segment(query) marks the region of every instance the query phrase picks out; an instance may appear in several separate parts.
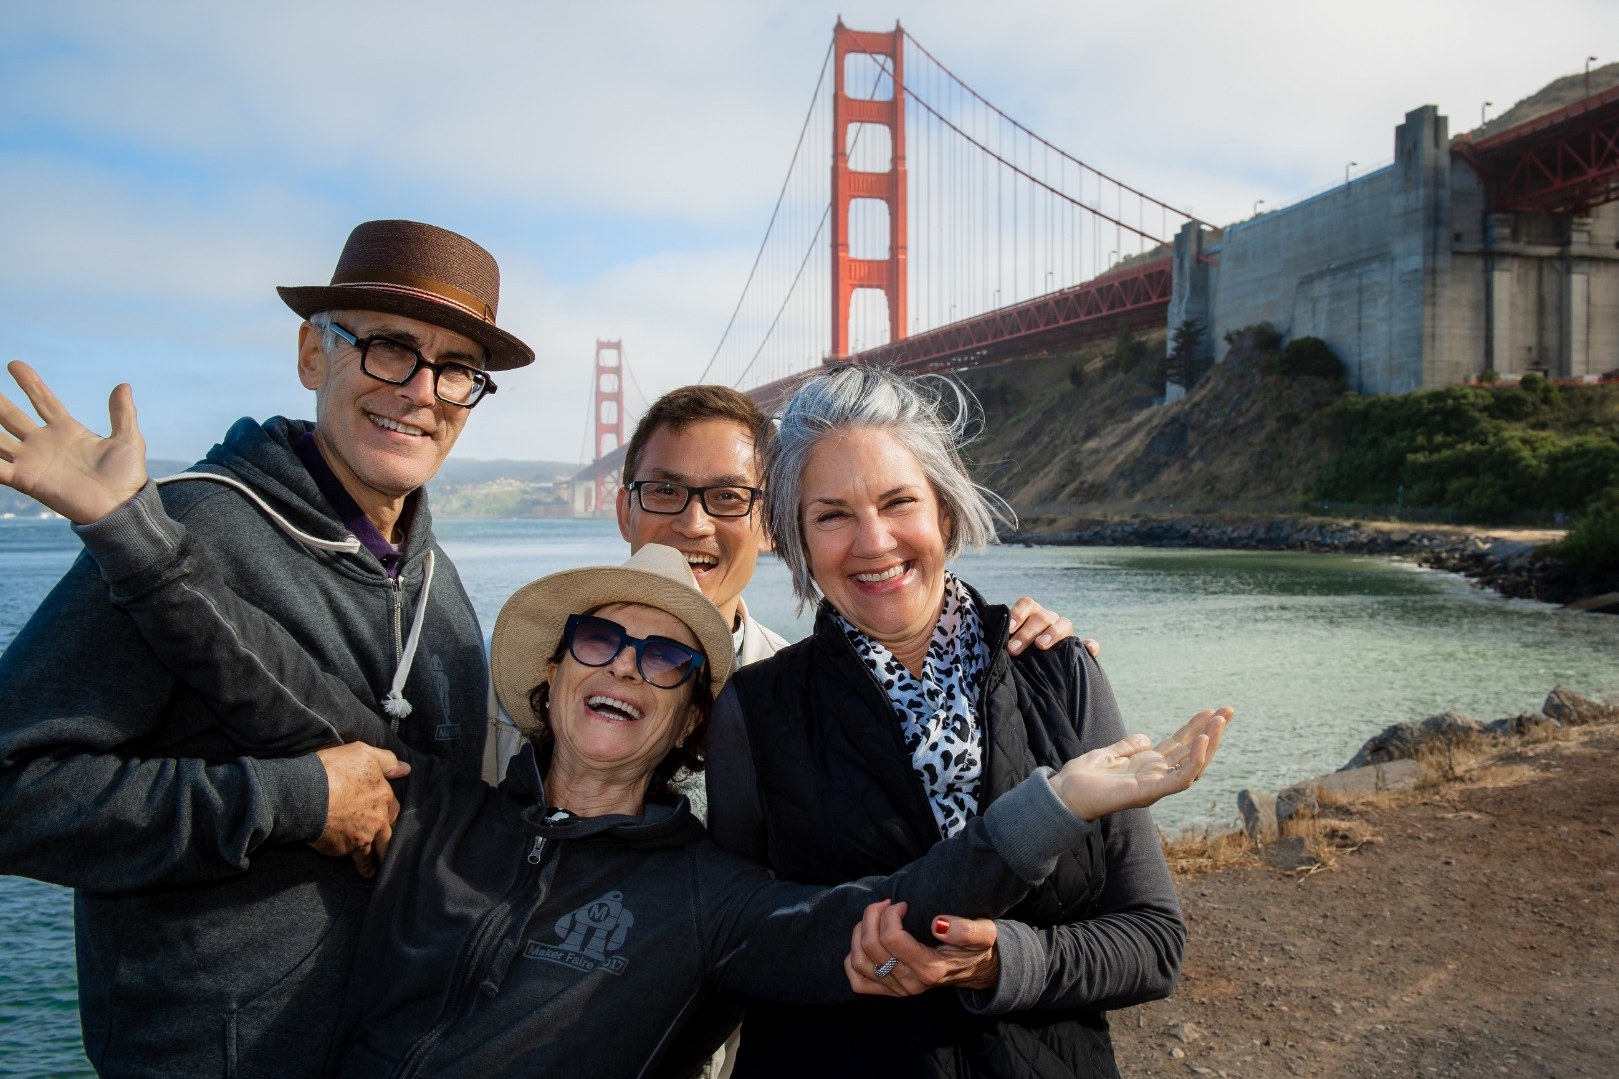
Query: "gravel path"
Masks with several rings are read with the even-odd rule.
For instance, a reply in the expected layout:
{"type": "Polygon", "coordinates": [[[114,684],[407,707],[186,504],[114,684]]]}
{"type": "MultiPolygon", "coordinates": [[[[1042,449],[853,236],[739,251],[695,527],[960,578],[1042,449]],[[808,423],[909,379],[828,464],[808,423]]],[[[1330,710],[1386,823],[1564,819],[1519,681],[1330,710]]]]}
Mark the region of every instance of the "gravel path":
{"type": "Polygon", "coordinates": [[[1619,726],[1568,731],[1558,740],[1522,744],[1480,774],[1483,782],[1452,785],[1399,808],[1361,809],[1355,816],[1376,837],[1329,868],[1306,874],[1264,867],[1230,869],[1177,881],[1188,919],[1190,944],[1180,987],[1174,998],[1112,1015],[1118,1060],[1125,1076],[1619,1076],[1619,726]]]}

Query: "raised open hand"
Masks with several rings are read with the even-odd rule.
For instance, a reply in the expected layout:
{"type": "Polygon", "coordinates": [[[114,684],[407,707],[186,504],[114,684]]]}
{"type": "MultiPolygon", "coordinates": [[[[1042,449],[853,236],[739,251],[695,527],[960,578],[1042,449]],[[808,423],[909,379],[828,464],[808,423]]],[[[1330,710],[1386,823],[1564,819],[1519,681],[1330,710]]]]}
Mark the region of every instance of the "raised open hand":
{"type": "Polygon", "coordinates": [[[80,525],[100,520],[139,492],[146,482],[145,443],[137,426],[132,391],[126,383],[115,387],[108,402],[112,434],[104,439],[75,419],[35,371],[22,361],[13,361],[6,367],[42,422],[38,423],[4,395],[0,397],[0,481],[80,525]]]}
{"type": "Polygon", "coordinates": [[[1201,711],[1177,732],[1154,747],[1146,735],[1134,734],[1108,747],[1092,751],[1067,762],[1052,778],[1052,786],[1070,810],[1083,819],[1090,820],[1126,809],[1149,806],[1161,798],[1187,789],[1203,773],[1233,712],[1228,708],[1201,711]]]}

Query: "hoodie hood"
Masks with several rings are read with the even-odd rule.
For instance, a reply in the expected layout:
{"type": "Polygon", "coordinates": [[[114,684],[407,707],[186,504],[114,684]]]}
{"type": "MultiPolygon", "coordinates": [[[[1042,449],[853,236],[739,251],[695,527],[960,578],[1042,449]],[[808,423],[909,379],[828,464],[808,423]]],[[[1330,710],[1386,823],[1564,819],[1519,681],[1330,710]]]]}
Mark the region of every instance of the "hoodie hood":
{"type": "Polygon", "coordinates": [[[549,807],[534,745],[526,742],[509,764],[506,776],[499,788],[502,795],[522,803],[521,815],[526,823],[546,829],[551,836],[575,842],[603,839],[639,850],[675,849],[701,841],[708,834],[692,813],[687,799],[682,796],[672,803],[648,802],[641,816],[611,815],[592,817],[574,817],[558,822],[545,822],[549,807]]]}

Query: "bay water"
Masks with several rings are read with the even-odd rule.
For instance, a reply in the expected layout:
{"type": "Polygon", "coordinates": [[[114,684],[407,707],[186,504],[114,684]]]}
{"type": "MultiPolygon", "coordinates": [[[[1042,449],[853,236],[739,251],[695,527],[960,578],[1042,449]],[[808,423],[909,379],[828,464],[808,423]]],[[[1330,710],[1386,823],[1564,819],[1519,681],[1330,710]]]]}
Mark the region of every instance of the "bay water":
{"type": "MultiPolygon", "coordinates": [[[[1231,703],[1238,713],[1215,765],[1194,790],[1160,805],[1154,813],[1164,829],[1227,825],[1235,821],[1235,792],[1245,787],[1270,789],[1341,766],[1366,738],[1389,724],[1455,708],[1483,721],[1537,709],[1551,687],[1561,683],[1589,696],[1619,695],[1619,618],[1567,614],[1537,603],[1501,599],[1456,577],[1385,559],[1333,555],[1114,548],[1000,547],[960,557],[955,569],[993,601],[1007,602],[1024,593],[1072,617],[1081,633],[1102,641],[1102,662],[1130,729],[1165,734],[1201,707],[1231,703]]],[[[69,891],[25,879],[0,876],[0,922],[6,960],[0,968],[0,1074],[23,1077],[90,1075],[78,1041],[69,891]]],[[[447,520],[435,523],[488,632],[504,599],[537,576],[581,564],[620,561],[629,553],[612,522],[447,520]]],[[[78,552],[78,543],[61,520],[0,519],[0,650],[4,649],[78,552]]],[[[808,631],[812,614],[796,610],[784,567],[767,554],[747,594],[752,613],[791,640],[808,631]]]]}

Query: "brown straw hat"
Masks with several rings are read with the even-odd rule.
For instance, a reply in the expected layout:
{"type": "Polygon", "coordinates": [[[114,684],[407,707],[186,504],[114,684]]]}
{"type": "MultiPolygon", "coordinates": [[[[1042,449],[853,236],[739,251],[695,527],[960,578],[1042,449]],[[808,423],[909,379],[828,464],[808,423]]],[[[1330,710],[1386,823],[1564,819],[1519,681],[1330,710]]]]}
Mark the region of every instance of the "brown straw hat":
{"type": "Polygon", "coordinates": [[[361,223],[350,234],[328,286],[278,287],[278,295],[303,319],[325,310],[351,309],[401,314],[456,332],[486,347],[490,371],[523,367],[534,360],[533,350],[513,335],[495,327],[499,295],[499,268],[488,251],[462,236],[435,226],[404,220],[379,220],[361,223]]]}
{"type": "Polygon", "coordinates": [[[507,715],[520,724],[529,714],[529,692],[545,678],[545,666],[561,641],[567,618],[610,604],[629,603],[656,608],[676,617],[694,633],[706,657],[704,667],[716,696],[733,669],[735,657],[732,636],[723,616],[699,589],[681,552],[661,544],[646,544],[622,565],[587,566],[552,574],[527,584],[508,599],[499,613],[492,636],[490,662],[496,696],[507,715]]]}

